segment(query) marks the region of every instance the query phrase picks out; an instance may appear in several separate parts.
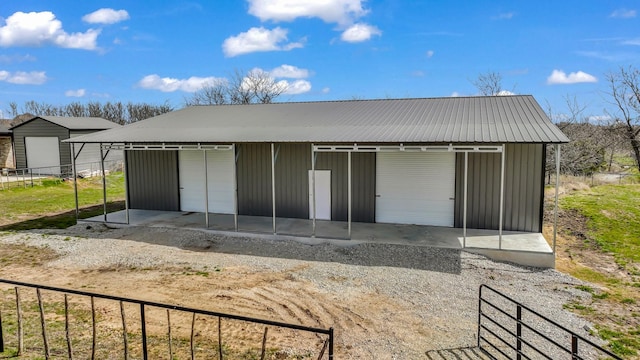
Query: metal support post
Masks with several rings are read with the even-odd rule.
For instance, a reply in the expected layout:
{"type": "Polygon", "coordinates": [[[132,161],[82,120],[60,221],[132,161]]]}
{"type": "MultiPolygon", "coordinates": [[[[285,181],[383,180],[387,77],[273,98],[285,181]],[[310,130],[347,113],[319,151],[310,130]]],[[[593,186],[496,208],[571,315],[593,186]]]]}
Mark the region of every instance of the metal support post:
{"type": "Polygon", "coordinates": [[[104,156],[102,147],[102,143],[99,143],[100,151],[100,162],[102,178],[103,192],[103,209],[104,221],[107,222],[107,200],[106,185],[106,181],[104,165],[104,156]]]}
{"type": "Polygon", "coordinates": [[[276,227],[276,203],[275,180],[275,148],[274,143],[271,143],[271,163],[272,197],[272,215],[273,229],[273,233],[275,236],[277,232],[276,227]]]}
{"type": "Polygon", "coordinates": [[[500,201],[499,224],[499,249],[502,249],[502,240],[503,226],[504,204],[504,193],[505,171],[505,146],[503,143],[501,154],[501,167],[500,190],[500,201]]]}
{"type": "Polygon", "coordinates": [[[315,182],[316,178],[315,165],[315,157],[314,144],[311,144],[311,165],[312,171],[311,182],[312,204],[312,237],[315,238],[316,234],[316,195],[315,182]]]}
{"type": "Polygon", "coordinates": [[[76,222],[78,221],[79,217],[79,205],[78,194],[77,179],[76,164],[75,149],[75,145],[73,142],[71,145],[74,156],[72,156],[72,164],[73,180],[74,188],[75,204],[75,208],[76,222]]]}
{"type": "Polygon", "coordinates": [[[123,149],[123,170],[125,197],[125,216],[126,224],[130,224],[129,204],[129,200],[128,177],[128,170],[127,165],[128,167],[127,156],[127,151],[123,149]]]}
{"type": "Polygon", "coordinates": [[[464,153],[464,188],[463,193],[464,191],[463,198],[463,248],[466,248],[467,226],[467,217],[468,195],[468,153],[466,150],[464,153]]]}
{"type": "Polygon", "coordinates": [[[555,143],[556,167],[556,179],[555,190],[554,209],[554,213],[553,236],[553,252],[555,255],[556,251],[557,230],[558,216],[558,208],[559,192],[560,170],[560,161],[561,157],[560,152],[560,145],[555,143]]]}
{"type": "Polygon", "coordinates": [[[348,238],[351,239],[352,229],[352,153],[350,150],[348,153],[348,238]]]}
{"type": "Polygon", "coordinates": [[[203,150],[204,171],[204,175],[205,197],[205,226],[208,230],[209,226],[209,218],[208,197],[208,173],[207,158],[207,154],[206,150],[203,150]]]}
{"type": "Polygon", "coordinates": [[[237,162],[236,145],[235,142],[232,146],[232,148],[234,159],[233,179],[234,185],[234,228],[237,233],[238,229],[238,193],[237,170],[237,162]]]}

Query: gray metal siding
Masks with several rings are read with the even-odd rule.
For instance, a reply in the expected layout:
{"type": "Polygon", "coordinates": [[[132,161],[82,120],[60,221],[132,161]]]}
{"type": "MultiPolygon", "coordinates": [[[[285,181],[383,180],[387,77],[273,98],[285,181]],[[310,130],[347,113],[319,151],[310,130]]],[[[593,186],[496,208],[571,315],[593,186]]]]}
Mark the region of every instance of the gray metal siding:
{"type": "Polygon", "coordinates": [[[237,146],[237,174],[238,196],[238,212],[240,215],[263,216],[272,216],[272,188],[271,165],[271,149],[270,144],[242,144],[237,146]]]}
{"type": "MultiPolygon", "coordinates": [[[[311,168],[311,144],[287,144],[275,144],[277,156],[275,165],[276,197],[276,213],[277,217],[302,218],[309,219],[309,191],[308,172],[311,168]]],[[[237,147],[238,155],[237,171],[238,187],[238,210],[240,215],[272,216],[271,159],[271,144],[241,144],[237,147]]],[[[352,220],[358,222],[375,222],[375,153],[354,153],[352,160],[352,179],[353,183],[352,206],[352,220]]],[[[348,188],[347,153],[317,153],[316,170],[332,170],[332,220],[346,221],[348,216],[348,188]]]]}
{"type": "Polygon", "coordinates": [[[371,223],[375,222],[375,192],[376,186],[375,182],[376,176],[376,153],[352,153],[352,221],[357,222],[364,222],[371,223]]]}
{"type": "MultiPolygon", "coordinates": [[[[375,153],[352,153],[352,221],[357,222],[375,222],[375,153]]],[[[316,169],[321,170],[331,170],[331,194],[332,220],[337,221],[348,221],[348,157],[347,153],[319,153],[317,156],[316,169]]]]}
{"type": "Polygon", "coordinates": [[[278,217],[295,218],[309,219],[309,195],[308,172],[311,168],[311,148],[310,144],[276,144],[275,146],[277,157],[275,166],[276,182],[276,213],[278,217]]]}
{"type": "MultiPolygon", "coordinates": [[[[26,157],[25,137],[58,137],[59,141],[69,138],[69,130],[63,127],[41,119],[34,119],[34,120],[17,127],[13,129],[15,154],[16,160],[16,168],[24,168],[29,167],[26,157]]],[[[66,165],[71,164],[70,145],[67,143],[59,143],[60,155],[60,165],[66,165]]]]}
{"type": "Polygon", "coordinates": [[[127,176],[128,186],[129,208],[136,209],[174,211],[180,211],[177,151],[126,151],[127,163],[127,176]]]}
{"type": "MultiPolygon", "coordinates": [[[[542,227],[541,216],[543,183],[542,174],[544,157],[542,144],[507,144],[505,151],[505,182],[503,224],[505,230],[536,232],[540,232],[542,227]]],[[[497,153],[470,153],[468,165],[468,182],[467,227],[483,229],[499,229],[501,155],[497,153]]],[[[464,173],[464,153],[458,153],[456,160],[456,184],[455,227],[463,227],[464,173]]]]}

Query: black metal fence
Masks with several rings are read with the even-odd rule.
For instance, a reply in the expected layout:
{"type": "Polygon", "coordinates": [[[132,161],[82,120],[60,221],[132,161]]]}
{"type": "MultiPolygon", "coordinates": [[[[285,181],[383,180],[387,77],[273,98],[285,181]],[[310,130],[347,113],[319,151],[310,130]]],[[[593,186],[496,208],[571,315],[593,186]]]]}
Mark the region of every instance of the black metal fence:
{"type": "Polygon", "coordinates": [[[42,354],[46,360],[55,357],[92,359],[101,358],[168,358],[245,359],[278,359],[301,358],[334,359],[334,328],[324,329],[154,302],[88,292],[0,279],[0,292],[0,356],[6,352],[13,356],[20,356],[28,352],[42,354]],[[224,336],[223,319],[226,326],[231,335],[224,336]],[[269,328],[276,334],[269,339],[269,328]]]}
{"type": "Polygon", "coordinates": [[[616,360],[621,358],[592,341],[566,328],[554,321],[484,284],[479,287],[478,330],[478,346],[482,352],[494,359],[558,359],[565,358],[574,360],[579,359],[597,359],[607,356],[616,360]]]}

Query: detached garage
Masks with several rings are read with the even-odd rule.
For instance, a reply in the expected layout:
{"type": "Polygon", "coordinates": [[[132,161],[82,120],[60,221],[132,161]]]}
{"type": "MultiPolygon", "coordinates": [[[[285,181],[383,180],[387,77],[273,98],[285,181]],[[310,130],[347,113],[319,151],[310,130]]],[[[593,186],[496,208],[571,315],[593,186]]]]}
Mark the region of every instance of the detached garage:
{"type": "MultiPolygon", "coordinates": [[[[105,119],[92,117],[74,117],[36,116],[11,128],[14,138],[16,169],[29,168],[30,173],[58,175],[69,171],[72,162],[71,145],[61,142],[63,140],[103,130],[116,128],[121,126],[105,119]]],[[[76,157],[77,171],[81,172],[97,168],[96,164],[100,161],[100,149],[96,144],[76,147],[76,157]]],[[[116,160],[122,158],[121,153],[113,152],[104,160],[116,160]]]]}
{"type": "Polygon", "coordinates": [[[238,216],[257,217],[273,223],[272,233],[278,233],[276,219],[282,219],[284,233],[291,219],[314,223],[310,235],[315,236],[316,222],[337,224],[351,232],[351,223],[378,223],[499,230],[540,233],[542,229],[543,184],[547,144],[559,145],[569,140],[548,118],[533,96],[510,96],[371,100],[243,105],[193,106],[122,127],[69,139],[76,146],[93,144],[107,150],[125,150],[127,209],[153,210],[204,214],[205,227],[210,228],[209,214],[235,219],[235,231],[239,231],[238,216]]]}

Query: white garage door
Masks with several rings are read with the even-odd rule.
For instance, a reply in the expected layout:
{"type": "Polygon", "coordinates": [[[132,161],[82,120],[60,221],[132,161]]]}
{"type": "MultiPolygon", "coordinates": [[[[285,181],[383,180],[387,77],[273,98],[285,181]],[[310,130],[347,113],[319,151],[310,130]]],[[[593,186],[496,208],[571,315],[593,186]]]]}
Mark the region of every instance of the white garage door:
{"type": "Polygon", "coordinates": [[[377,153],[376,158],[376,222],[442,226],[452,227],[454,222],[455,170],[455,154],[447,152],[439,153],[416,153],[395,152],[391,153],[377,153]]]}
{"type": "MultiPolygon", "coordinates": [[[[207,151],[208,209],[210,213],[234,214],[234,155],[233,151],[207,151]]],[[[205,212],[204,156],[202,151],[179,151],[179,160],[180,204],[182,211],[205,212]]]]}
{"type": "Polygon", "coordinates": [[[57,137],[25,137],[25,141],[27,164],[33,174],[49,174],[60,175],[60,163],[59,140],[57,137]]]}

